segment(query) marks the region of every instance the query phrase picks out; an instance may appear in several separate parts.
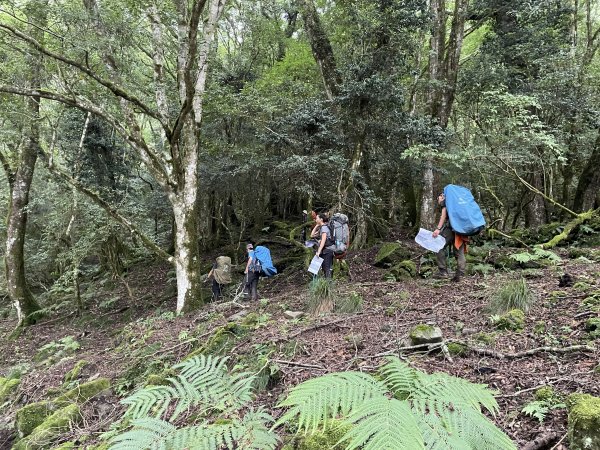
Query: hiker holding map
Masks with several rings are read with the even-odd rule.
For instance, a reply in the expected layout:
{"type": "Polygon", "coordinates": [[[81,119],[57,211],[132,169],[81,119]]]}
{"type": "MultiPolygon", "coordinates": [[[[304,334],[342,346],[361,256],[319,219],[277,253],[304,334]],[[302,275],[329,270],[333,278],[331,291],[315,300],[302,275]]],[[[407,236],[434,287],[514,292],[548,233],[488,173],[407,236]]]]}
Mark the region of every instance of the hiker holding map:
{"type": "Polygon", "coordinates": [[[430,237],[434,240],[441,236],[445,239],[445,245],[437,253],[437,261],[438,271],[433,277],[438,278],[447,278],[449,274],[447,269],[446,248],[451,246],[457,261],[457,269],[452,281],[458,282],[465,274],[466,268],[466,261],[465,254],[467,249],[468,237],[475,235],[482,231],[485,226],[485,221],[479,207],[470,191],[462,186],[447,185],[437,199],[441,211],[438,225],[430,237]]]}

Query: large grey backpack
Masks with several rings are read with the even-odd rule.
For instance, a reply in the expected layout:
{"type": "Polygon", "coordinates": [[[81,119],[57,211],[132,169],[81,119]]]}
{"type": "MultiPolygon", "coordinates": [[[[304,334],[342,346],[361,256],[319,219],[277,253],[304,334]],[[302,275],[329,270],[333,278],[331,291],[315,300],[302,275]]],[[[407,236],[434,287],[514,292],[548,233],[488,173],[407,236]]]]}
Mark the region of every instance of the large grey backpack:
{"type": "Polygon", "coordinates": [[[331,247],[334,251],[334,255],[338,258],[343,258],[349,246],[350,241],[348,217],[344,214],[340,213],[336,213],[331,218],[329,222],[329,227],[332,234],[332,243],[331,247]]]}

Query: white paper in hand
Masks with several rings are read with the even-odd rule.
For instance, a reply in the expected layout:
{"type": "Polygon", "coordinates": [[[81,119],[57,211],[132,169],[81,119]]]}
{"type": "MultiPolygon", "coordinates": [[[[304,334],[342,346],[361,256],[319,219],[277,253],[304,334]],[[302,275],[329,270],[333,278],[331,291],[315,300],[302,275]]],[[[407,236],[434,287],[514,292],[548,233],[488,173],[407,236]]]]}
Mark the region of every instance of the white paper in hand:
{"type": "Polygon", "coordinates": [[[435,239],[433,236],[433,232],[420,228],[415,240],[417,243],[428,250],[436,253],[441,250],[445,246],[446,242],[445,238],[439,234],[435,239]]]}
{"type": "Polygon", "coordinates": [[[320,256],[315,255],[311,261],[310,266],[309,264],[308,272],[313,273],[311,274],[317,275],[321,266],[323,262],[323,258],[319,257],[320,256]]]}

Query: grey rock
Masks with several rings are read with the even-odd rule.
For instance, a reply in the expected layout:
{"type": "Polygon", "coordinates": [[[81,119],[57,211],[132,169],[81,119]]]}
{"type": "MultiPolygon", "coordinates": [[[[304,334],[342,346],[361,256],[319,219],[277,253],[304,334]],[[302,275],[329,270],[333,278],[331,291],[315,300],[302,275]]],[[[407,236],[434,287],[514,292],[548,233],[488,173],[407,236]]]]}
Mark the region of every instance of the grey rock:
{"type": "Polygon", "coordinates": [[[303,316],[304,314],[304,312],[298,311],[293,311],[287,310],[283,313],[286,318],[291,319],[297,319],[303,316]]]}
{"type": "Polygon", "coordinates": [[[437,343],[442,342],[443,336],[441,329],[439,327],[430,325],[421,324],[414,327],[409,334],[409,337],[412,345],[417,345],[437,343]]]}

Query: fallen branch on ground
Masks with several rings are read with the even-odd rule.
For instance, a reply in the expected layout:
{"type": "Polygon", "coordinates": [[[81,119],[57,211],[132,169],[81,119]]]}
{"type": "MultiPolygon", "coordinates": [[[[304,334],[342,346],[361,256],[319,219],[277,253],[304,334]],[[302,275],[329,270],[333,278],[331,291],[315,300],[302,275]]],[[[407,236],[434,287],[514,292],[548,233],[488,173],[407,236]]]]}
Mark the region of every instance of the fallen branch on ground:
{"type": "Polygon", "coordinates": [[[553,432],[549,432],[543,434],[532,441],[523,446],[521,450],[539,450],[547,447],[559,438],[560,434],[553,432]]]}
{"type": "Polygon", "coordinates": [[[294,338],[304,333],[332,325],[340,323],[353,319],[357,317],[363,317],[370,314],[370,313],[366,314],[357,314],[347,317],[328,322],[318,324],[305,328],[293,333],[288,336],[283,336],[278,339],[277,342],[286,341],[294,338]]]}
{"type": "Polygon", "coordinates": [[[529,392],[534,391],[549,385],[556,384],[562,381],[571,380],[569,381],[574,381],[573,378],[578,376],[591,374],[594,371],[588,371],[584,372],[574,373],[568,376],[552,379],[544,383],[533,387],[520,390],[511,394],[506,394],[496,395],[495,398],[506,398],[515,397],[523,394],[529,392]]]}
{"type": "Polygon", "coordinates": [[[462,341],[452,341],[465,346],[471,351],[475,353],[500,359],[513,359],[527,356],[531,356],[536,354],[545,352],[548,353],[561,353],[559,354],[581,351],[596,351],[595,347],[587,345],[575,345],[567,347],[541,347],[514,353],[506,353],[506,354],[498,352],[492,350],[473,347],[462,341]]]}
{"type": "Polygon", "coordinates": [[[292,361],[282,360],[278,359],[274,359],[270,361],[272,361],[276,363],[294,366],[305,368],[311,368],[323,370],[327,370],[324,367],[315,365],[300,363],[292,361]]]}

